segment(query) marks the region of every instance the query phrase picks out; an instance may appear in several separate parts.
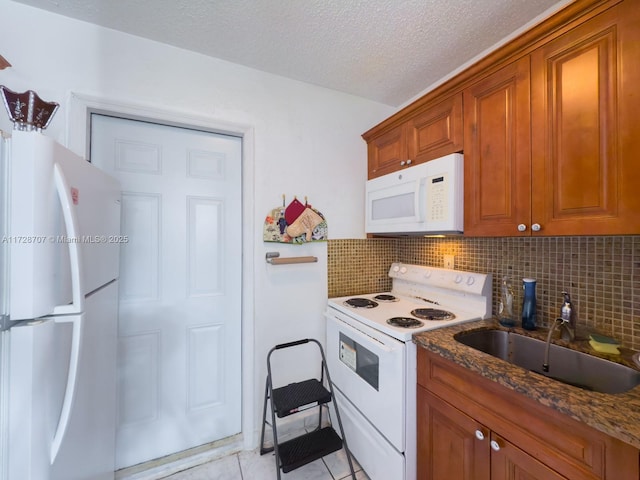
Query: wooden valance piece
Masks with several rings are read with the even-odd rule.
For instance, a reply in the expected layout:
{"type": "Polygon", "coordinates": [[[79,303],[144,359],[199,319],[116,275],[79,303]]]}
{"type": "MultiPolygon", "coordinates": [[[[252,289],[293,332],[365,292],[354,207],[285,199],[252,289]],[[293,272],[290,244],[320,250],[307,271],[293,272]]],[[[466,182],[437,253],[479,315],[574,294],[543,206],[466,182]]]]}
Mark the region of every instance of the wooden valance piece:
{"type": "Polygon", "coordinates": [[[0,55],[0,70],[2,70],[6,68],[11,67],[11,65],[5,58],[0,55]]]}

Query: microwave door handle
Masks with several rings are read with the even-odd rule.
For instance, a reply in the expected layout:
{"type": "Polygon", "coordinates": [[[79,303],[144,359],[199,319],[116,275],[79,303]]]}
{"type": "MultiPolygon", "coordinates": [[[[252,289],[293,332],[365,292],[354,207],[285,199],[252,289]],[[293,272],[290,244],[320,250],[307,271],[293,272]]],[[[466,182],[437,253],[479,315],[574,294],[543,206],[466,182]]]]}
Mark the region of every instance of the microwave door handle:
{"type": "Polygon", "coordinates": [[[426,199],[426,194],[425,190],[426,180],[425,178],[420,178],[417,182],[417,186],[416,193],[414,196],[414,210],[416,213],[416,220],[420,221],[424,221],[424,213],[423,211],[426,199]]]}

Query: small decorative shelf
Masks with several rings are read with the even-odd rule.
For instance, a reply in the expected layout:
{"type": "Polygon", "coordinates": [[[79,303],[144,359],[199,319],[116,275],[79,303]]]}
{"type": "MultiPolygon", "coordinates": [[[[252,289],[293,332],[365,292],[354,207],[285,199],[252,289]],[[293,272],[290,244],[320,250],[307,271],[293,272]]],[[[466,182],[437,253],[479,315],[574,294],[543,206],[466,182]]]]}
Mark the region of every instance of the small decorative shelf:
{"type": "Polygon", "coordinates": [[[291,264],[308,263],[314,263],[318,261],[318,258],[314,256],[307,256],[289,257],[279,258],[280,256],[279,252],[267,252],[265,256],[266,258],[266,262],[275,265],[291,264]]]}

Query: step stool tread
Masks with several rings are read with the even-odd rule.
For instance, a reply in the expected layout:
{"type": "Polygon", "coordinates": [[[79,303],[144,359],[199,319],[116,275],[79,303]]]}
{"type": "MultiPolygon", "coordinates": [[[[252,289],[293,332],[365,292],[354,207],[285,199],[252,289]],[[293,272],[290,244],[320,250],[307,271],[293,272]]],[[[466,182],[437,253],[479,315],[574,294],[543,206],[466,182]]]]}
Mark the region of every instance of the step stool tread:
{"type": "Polygon", "coordinates": [[[329,426],[300,436],[282,443],[278,445],[278,451],[281,462],[282,471],[286,473],[325,456],[342,448],[342,441],[333,428],[329,426]]]}
{"type": "Polygon", "coordinates": [[[304,381],[290,384],[273,390],[272,400],[274,408],[278,417],[281,418],[297,412],[299,407],[308,406],[312,406],[327,403],[331,401],[331,393],[316,379],[310,379],[304,381]]]}

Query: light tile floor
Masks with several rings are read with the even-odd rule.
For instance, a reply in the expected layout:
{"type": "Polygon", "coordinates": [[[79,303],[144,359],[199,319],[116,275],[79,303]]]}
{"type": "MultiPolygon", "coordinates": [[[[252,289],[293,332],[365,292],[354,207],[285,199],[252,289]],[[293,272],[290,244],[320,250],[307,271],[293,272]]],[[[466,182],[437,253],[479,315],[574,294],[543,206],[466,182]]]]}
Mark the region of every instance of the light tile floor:
{"type": "MultiPolygon", "coordinates": [[[[227,456],[164,478],[167,480],[276,480],[275,459],[272,453],[261,456],[258,449],[227,456]]],[[[345,451],[340,450],[286,474],[281,473],[281,480],[341,480],[350,478],[350,473],[345,451]]],[[[369,480],[368,476],[355,461],[354,468],[357,480],[369,480]]]]}

